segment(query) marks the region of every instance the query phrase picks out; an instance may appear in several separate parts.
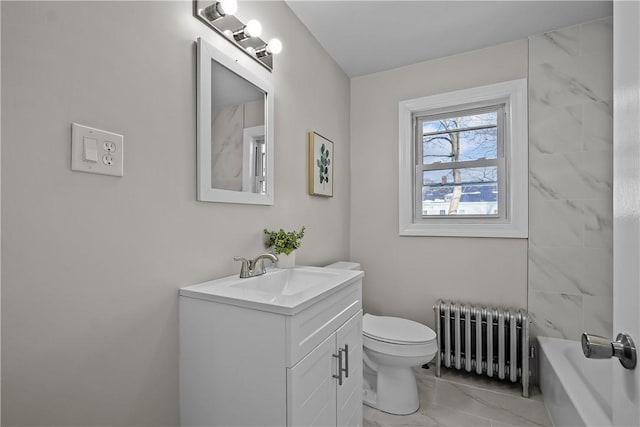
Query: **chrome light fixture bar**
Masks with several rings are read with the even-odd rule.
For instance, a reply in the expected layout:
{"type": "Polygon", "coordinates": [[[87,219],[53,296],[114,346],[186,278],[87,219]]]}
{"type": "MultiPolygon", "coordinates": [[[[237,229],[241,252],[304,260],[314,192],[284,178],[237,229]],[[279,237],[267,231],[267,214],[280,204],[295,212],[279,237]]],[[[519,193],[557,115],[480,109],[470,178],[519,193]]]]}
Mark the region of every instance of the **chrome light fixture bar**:
{"type": "Polygon", "coordinates": [[[234,15],[238,8],[236,0],[220,0],[213,3],[202,10],[204,17],[211,22],[221,18],[228,15],[234,15]]]}
{"type": "Polygon", "coordinates": [[[273,56],[282,50],[282,43],[278,38],[271,39],[268,43],[261,39],[262,26],[256,19],[251,19],[245,24],[234,16],[238,7],[236,0],[209,0],[205,1],[193,0],[194,16],[221,35],[230,42],[270,71],[273,69],[273,56]]]}

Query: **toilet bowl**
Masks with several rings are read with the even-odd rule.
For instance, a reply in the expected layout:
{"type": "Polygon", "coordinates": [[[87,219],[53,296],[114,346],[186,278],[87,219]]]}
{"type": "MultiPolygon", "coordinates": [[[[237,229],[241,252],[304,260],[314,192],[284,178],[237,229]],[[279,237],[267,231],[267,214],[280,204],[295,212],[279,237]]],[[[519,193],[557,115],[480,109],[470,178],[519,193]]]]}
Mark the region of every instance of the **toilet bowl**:
{"type": "Polygon", "coordinates": [[[416,412],[419,408],[417,385],[413,369],[431,361],[437,352],[436,335],[434,331],[422,324],[406,319],[365,314],[363,318],[364,398],[364,403],[379,410],[393,414],[404,415],[416,412]]]}
{"type": "MultiPolygon", "coordinates": [[[[363,401],[366,405],[391,414],[406,415],[416,412],[419,408],[417,385],[413,368],[420,366],[432,360],[437,351],[436,333],[425,325],[406,319],[365,314],[363,318],[363,401]]],[[[337,262],[326,267],[331,268],[342,268],[360,270],[360,264],[349,262],[337,262]]]]}

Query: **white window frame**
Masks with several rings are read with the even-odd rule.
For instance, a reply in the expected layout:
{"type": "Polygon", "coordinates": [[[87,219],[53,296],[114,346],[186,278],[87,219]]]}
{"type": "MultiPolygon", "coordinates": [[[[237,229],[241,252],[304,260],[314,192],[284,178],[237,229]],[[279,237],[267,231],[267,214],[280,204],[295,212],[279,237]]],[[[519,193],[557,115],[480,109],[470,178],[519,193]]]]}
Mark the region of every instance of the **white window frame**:
{"type": "Polygon", "coordinates": [[[499,238],[528,238],[528,169],[527,82],[526,78],[403,101],[399,102],[399,235],[406,236],[492,237],[499,238]],[[417,215],[416,164],[416,128],[414,120],[416,114],[427,115],[467,110],[496,104],[504,104],[504,172],[506,193],[504,203],[505,216],[500,218],[459,216],[425,218],[417,215]]]}

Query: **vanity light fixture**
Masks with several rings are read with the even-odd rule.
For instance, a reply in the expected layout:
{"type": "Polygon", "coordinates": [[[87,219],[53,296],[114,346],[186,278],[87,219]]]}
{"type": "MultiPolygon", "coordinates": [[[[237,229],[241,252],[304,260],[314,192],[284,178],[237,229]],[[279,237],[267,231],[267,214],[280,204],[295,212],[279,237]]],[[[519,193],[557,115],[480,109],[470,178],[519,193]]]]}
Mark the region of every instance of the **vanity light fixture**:
{"type": "Polygon", "coordinates": [[[218,0],[202,10],[203,15],[210,21],[212,22],[228,15],[234,15],[238,9],[237,0],[218,0]]]}
{"type": "Polygon", "coordinates": [[[258,58],[262,58],[274,54],[279,54],[282,50],[282,44],[280,40],[276,38],[274,38],[269,41],[269,43],[259,49],[255,50],[255,53],[258,58]]]}
{"type": "Polygon", "coordinates": [[[271,39],[268,43],[261,39],[262,26],[258,20],[252,19],[245,24],[234,15],[238,8],[237,0],[193,0],[194,16],[221,35],[226,39],[266,68],[271,72],[273,67],[273,56],[282,51],[282,42],[276,38],[271,39]]]}
{"type": "Polygon", "coordinates": [[[252,37],[259,37],[262,32],[262,26],[259,21],[255,19],[251,19],[240,29],[234,32],[233,31],[233,36],[236,41],[240,42],[252,37]]]}

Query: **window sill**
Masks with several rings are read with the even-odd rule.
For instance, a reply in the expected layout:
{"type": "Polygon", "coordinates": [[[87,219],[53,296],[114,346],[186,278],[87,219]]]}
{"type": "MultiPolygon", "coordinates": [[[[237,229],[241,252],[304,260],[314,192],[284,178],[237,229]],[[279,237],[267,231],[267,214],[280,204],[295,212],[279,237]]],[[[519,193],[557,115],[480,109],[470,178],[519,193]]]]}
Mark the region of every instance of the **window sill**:
{"type": "Polygon", "coordinates": [[[427,224],[419,223],[401,224],[399,231],[400,236],[420,236],[443,237],[460,237],[483,238],[528,238],[528,232],[526,224],[518,224],[504,223],[494,224],[483,222],[485,223],[471,223],[427,224]]]}

